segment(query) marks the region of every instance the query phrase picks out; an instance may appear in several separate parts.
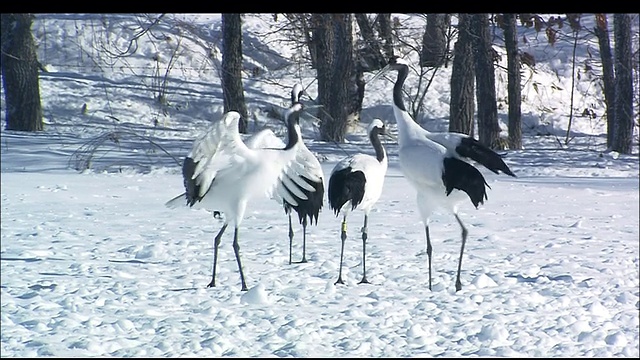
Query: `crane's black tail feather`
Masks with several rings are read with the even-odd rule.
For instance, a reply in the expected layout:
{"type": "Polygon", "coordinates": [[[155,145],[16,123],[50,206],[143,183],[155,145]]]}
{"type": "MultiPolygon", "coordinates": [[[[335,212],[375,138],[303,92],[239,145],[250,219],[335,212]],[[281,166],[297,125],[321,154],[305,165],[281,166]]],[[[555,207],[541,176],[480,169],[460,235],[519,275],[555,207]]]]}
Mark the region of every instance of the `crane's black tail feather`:
{"type": "Polygon", "coordinates": [[[497,174],[501,171],[509,176],[516,177],[516,176],[505,163],[500,155],[475,139],[470,137],[467,137],[462,139],[460,143],[455,150],[459,155],[473,160],[484,166],[491,171],[497,174]]]}
{"type": "Polygon", "coordinates": [[[485,199],[488,199],[486,192],[486,187],[490,188],[480,171],[465,161],[451,157],[444,158],[444,167],[442,179],[446,189],[446,194],[449,195],[454,188],[466,192],[471,201],[476,208],[481,204],[483,204],[485,199]]]}
{"type": "Polygon", "coordinates": [[[341,208],[346,202],[351,201],[352,210],[355,209],[362,200],[364,196],[366,177],[362,171],[358,171],[352,172],[352,167],[347,167],[347,168],[334,172],[329,179],[328,193],[329,203],[336,216],[337,216],[341,208]]]}

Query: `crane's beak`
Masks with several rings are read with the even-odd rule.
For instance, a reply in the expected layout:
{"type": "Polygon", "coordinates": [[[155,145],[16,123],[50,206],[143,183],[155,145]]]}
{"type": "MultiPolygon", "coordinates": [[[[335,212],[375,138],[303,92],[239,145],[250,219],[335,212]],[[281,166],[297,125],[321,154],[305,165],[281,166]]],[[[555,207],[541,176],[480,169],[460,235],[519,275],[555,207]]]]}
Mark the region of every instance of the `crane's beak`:
{"type": "Polygon", "coordinates": [[[390,65],[386,65],[385,67],[381,69],[378,73],[375,74],[373,78],[370,79],[367,83],[368,83],[372,82],[376,80],[383,75],[390,69],[390,65]]]}
{"type": "Polygon", "coordinates": [[[310,110],[319,108],[324,107],[322,104],[314,104],[312,105],[305,105],[304,110],[310,110]]]}
{"type": "Polygon", "coordinates": [[[310,102],[311,102],[315,105],[307,106],[305,106],[306,111],[307,110],[316,108],[322,105],[316,105],[316,100],[313,98],[311,96],[306,90],[307,89],[303,89],[299,97],[299,100],[303,99],[302,98],[302,96],[306,96],[310,102]]]}

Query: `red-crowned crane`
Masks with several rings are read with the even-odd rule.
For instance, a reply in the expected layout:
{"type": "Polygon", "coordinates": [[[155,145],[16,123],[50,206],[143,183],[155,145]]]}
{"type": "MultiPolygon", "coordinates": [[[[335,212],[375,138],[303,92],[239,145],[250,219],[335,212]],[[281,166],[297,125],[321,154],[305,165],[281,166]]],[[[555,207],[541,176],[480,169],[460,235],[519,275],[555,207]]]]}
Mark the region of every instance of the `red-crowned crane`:
{"type": "MultiPolygon", "coordinates": [[[[224,223],[214,240],[213,272],[211,281],[207,287],[215,287],[217,257],[222,235],[230,223],[234,229],[233,247],[240,274],[242,291],[247,291],[239,250],[238,232],[250,200],[255,197],[276,195],[292,204],[297,204],[294,196],[304,199],[305,195],[298,189],[307,182],[298,174],[306,167],[296,160],[301,137],[297,114],[303,109],[302,103],[294,103],[285,114],[288,131],[288,140],[286,146],[280,149],[250,149],[243,143],[238,130],[239,112],[229,111],[215,121],[205,133],[196,139],[190,152],[184,161],[182,170],[185,192],[168,201],[165,205],[172,208],[186,203],[189,207],[220,211],[225,214],[224,223]]],[[[317,181],[312,174],[303,174],[304,177],[317,181]]]]}
{"type": "Polygon", "coordinates": [[[368,127],[368,135],[375,152],[375,156],[360,153],[343,159],[334,166],[329,179],[328,192],[329,203],[336,216],[342,214],[341,233],[341,247],[339,276],[336,283],[344,284],[342,277],[342,270],[345,241],[347,237],[347,217],[350,212],[359,209],[364,212],[364,224],[362,228],[362,239],[363,251],[362,255],[363,271],[363,277],[360,283],[369,283],[366,274],[366,243],[368,236],[368,218],[369,214],[381,195],[388,164],[387,154],[378,136],[386,134],[386,129],[383,122],[375,118],[368,127]]]}
{"type": "Polygon", "coordinates": [[[467,161],[473,160],[481,164],[496,174],[500,172],[515,177],[515,175],[504,162],[500,155],[466,134],[450,132],[434,133],[428,131],[415,122],[405,108],[401,91],[409,70],[409,64],[401,58],[392,56],[387,66],[375,75],[371,82],[388,71],[398,71],[393,90],[393,108],[398,130],[399,159],[401,169],[405,177],[417,192],[417,203],[420,215],[425,227],[429,273],[429,290],[432,285],[432,248],[429,230],[429,220],[434,210],[442,208],[454,215],[462,231],[462,241],[455,285],[457,292],[462,287],[460,278],[462,259],[468,232],[458,214],[458,207],[467,197],[476,208],[487,199],[486,188],[489,187],[480,171],[467,161]]]}
{"type": "MultiPolygon", "coordinates": [[[[309,185],[299,189],[306,196],[306,200],[293,195],[298,205],[294,205],[278,197],[273,198],[284,206],[285,213],[288,215],[289,233],[289,264],[292,264],[292,248],[294,233],[292,225],[292,209],[296,212],[303,229],[303,249],[301,263],[306,263],[306,236],[308,224],[317,224],[319,213],[323,205],[324,191],[324,177],[320,162],[316,157],[306,146],[301,137],[297,157],[298,161],[306,166],[302,173],[308,173],[312,175],[313,179],[302,176],[309,185]]],[[[264,129],[254,135],[246,142],[248,147],[253,149],[277,146],[284,147],[284,142],[277,137],[271,129],[264,129]]],[[[291,93],[291,103],[294,104],[300,102],[300,98],[305,92],[301,84],[296,83],[293,87],[291,93]]],[[[299,116],[299,114],[295,113],[291,116],[299,116]]]]}

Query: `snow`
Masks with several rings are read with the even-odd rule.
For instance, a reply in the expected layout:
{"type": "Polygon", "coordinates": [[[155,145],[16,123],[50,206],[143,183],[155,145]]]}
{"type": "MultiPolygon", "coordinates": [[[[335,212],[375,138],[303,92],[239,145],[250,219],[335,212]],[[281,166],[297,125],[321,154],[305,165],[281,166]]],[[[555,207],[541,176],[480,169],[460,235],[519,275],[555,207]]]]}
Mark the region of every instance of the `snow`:
{"type": "MultiPolygon", "coordinates": [[[[575,117],[568,146],[563,144],[568,122],[571,47],[560,42],[551,50],[530,32],[527,47],[541,55],[535,73],[523,89],[524,150],[503,152],[517,179],[480,169],[489,183],[488,200],[477,211],[469,202],[459,211],[470,232],[462,264],[462,290],[456,293],[454,285],[460,246],[460,231],[454,217],[435,213],[430,228],[433,247],[433,289],[429,291],[424,229],[417,212],[414,193],[399,168],[395,141],[384,140],[390,160],[382,195],[371,213],[368,226],[367,273],[370,284],[357,284],[362,276],[361,210],[350,215],[343,270],[344,285],[337,284],[340,252],[340,222],[325,204],[317,226],[308,227],[306,263],[288,265],[288,221],[281,207],[267,197],[252,202],[238,235],[248,291],[242,293],[229,230],[221,240],[216,288],[210,288],[213,238],[223,223],[204,210],[166,209],[165,202],[183,191],[180,168],[193,140],[222,109],[221,88],[212,62],[203,61],[205,46],[220,43],[220,15],[166,15],[165,32],[170,33],[179,20],[196,29],[183,39],[183,61],[172,70],[167,94],[170,106],[163,111],[153,99],[149,55],[154,47],[146,36],[139,39],[139,51],[124,65],[102,66],[91,30],[111,29],[110,42],[128,44],[139,18],[130,14],[39,14],[33,28],[39,43],[39,57],[51,72],[40,74],[41,96],[46,121],[44,133],[26,133],[3,130],[1,134],[1,327],[0,351],[3,357],[223,357],[418,357],[422,356],[561,357],[639,357],[639,167],[637,127],[632,156],[608,151],[601,95],[582,82],[579,101],[593,105],[597,118],[575,117]],[[544,93],[531,90],[535,81],[544,93]]],[[[266,69],[263,77],[249,77],[244,81],[253,133],[267,126],[282,135],[282,122],[268,117],[265,109],[286,107],[290,86],[297,80],[309,86],[313,73],[305,69],[291,73],[297,50],[287,45],[270,15],[244,16],[245,40],[246,62],[266,69]]],[[[395,134],[391,107],[391,81],[380,79],[366,86],[362,127],[353,128],[344,144],[320,142],[312,116],[302,116],[305,143],[320,158],[325,176],[342,157],[358,152],[373,153],[363,129],[372,118],[382,118],[395,134]]],[[[427,94],[422,125],[431,130],[447,128],[449,68],[433,78],[437,94],[427,94]]],[[[303,256],[301,226],[295,225],[294,261],[303,256]]],[[[167,56],[175,41],[155,50],[167,56]]],[[[499,92],[507,88],[503,76],[497,76],[499,92]]],[[[506,135],[506,109],[499,110],[506,135]]],[[[597,45],[588,50],[597,55],[597,45]]]]}

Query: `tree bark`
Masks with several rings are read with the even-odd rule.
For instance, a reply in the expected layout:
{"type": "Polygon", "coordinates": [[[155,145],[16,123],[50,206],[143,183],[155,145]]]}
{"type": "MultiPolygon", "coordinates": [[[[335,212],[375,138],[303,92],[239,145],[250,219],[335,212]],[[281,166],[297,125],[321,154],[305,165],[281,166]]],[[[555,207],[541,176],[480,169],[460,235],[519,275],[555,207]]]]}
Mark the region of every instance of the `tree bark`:
{"type": "Polygon", "coordinates": [[[454,46],[454,54],[452,68],[449,131],[467,134],[473,137],[474,135],[475,91],[475,70],[474,63],[472,39],[469,32],[470,18],[470,14],[459,14],[458,25],[458,38],[454,46]]]}
{"type": "Polygon", "coordinates": [[[615,13],[614,18],[615,58],[615,115],[614,134],[612,146],[612,150],[625,154],[632,154],[632,139],[634,123],[633,120],[633,95],[631,30],[631,19],[629,14],[615,13]]]}
{"type": "Polygon", "coordinates": [[[351,14],[312,14],[312,21],[314,32],[314,41],[317,56],[318,102],[323,106],[319,114],[321,140],[326,141],[343,142],[349,119],[356,119],[360,115],[352,113],[357,106],[351,101],[359,90],[358,85],[351,87],[355,79],[354,68],[351,14]]]}
{"type": "Polygon", "coordinates": [[[364,71],[372,71],[381,69],[387,64],[388,60],[383,54],[381,48],[379,40],[376,37],[372,26],[366,14],[362,13],[356,13],[355,16],[358,27],[360,31],[360,35],[364,41],[364,46],[359,51],[359,59],[364,71]]]}
{"type": "Polygon", "coordinates": [[[390,13],[379,13],[377,16],[378,33],[379,32],[380,36],[384,41],[383,45],[383,49],[385,60],[387,60],[394,55],[393,46],[394,42],[393,41],[391,21],[391,17],[390,13]]]}
{"type": "Polygon", "coordinates": [[[606,14],[596,14],[596,26],[594,29],[596,35],[598,39],[600,54],[603,70],[603,89],[606,109],[607,125],[607,147],[611,148],[614,131],[613,127],[615,119],[615,89],[614,68],[613,57],[610,42],[607,18],[606,14]]]}
{"type": "Polygon", "coordinates": [[[247,132],[248,118],[248,114],[244,96],[242,81],[242,22],[240,14],[233,13],[222,13],[222,20],[223,41],[222,62],[222,74],[221,79],[223,94],[224,111],[238,111],[241,115],[241,119],[239,123],[239,130],[242,134],[247,132]]]}
{"type": "Polygon", "coordinates": [[[317,101],[322,106],[319,110],[318,117],[320,119],[321,129],[323,123],[332,121],[327,105],[330,99],[331,73],[333,54],[333,33],[331,23],[328,18],[328,14],[314,13],[311,18],[312,42],[316,56],[317,88],[318,92],[317,101]]]}
{"type": "Polygon", "coordinates": [[[494,69],[488,18],[488,14],[471,14],[472,32],[474,39],[474,54],[476,73],[476,92],[478,115],[478,127],[479,141],[483,144],[493,149],[500,148],[499,140],[500,130],[497,114],[497,105],[495,85],[495,73],[494,69]]]}
{"type": "Polygon", "coordinates": [[[39,64],[36,53],[36,46],[31,31],[34,16],[28,13],[16,14],[2,13],[1,18],[1,67],[6,108],[6,130],[31,131],[43,131],[43,123],[41,102],[39,88],[39,64]]]}
{"type": "Polygon", "coordinates": [[[518,49],[516,18],[516,14],[504,14],[504,27],[505,45],[507,54],[508,86],[508,142],[509,148],[513,150],[522,149],[521,108],[521,75],[520,71],[521,65],[521,61],[518,49]]]}
{"type": "Polygon", "coordinates": [[[446,37],[447,31],[450,21],[450,14],[433,14],[431,13],[426,15],[427,17],[427,21],[424,35],[422,41],[422,49],[420,57],[420,63],[422,67],[436,67],[444,65],[446,59],[447,41],[446,37]]]}

